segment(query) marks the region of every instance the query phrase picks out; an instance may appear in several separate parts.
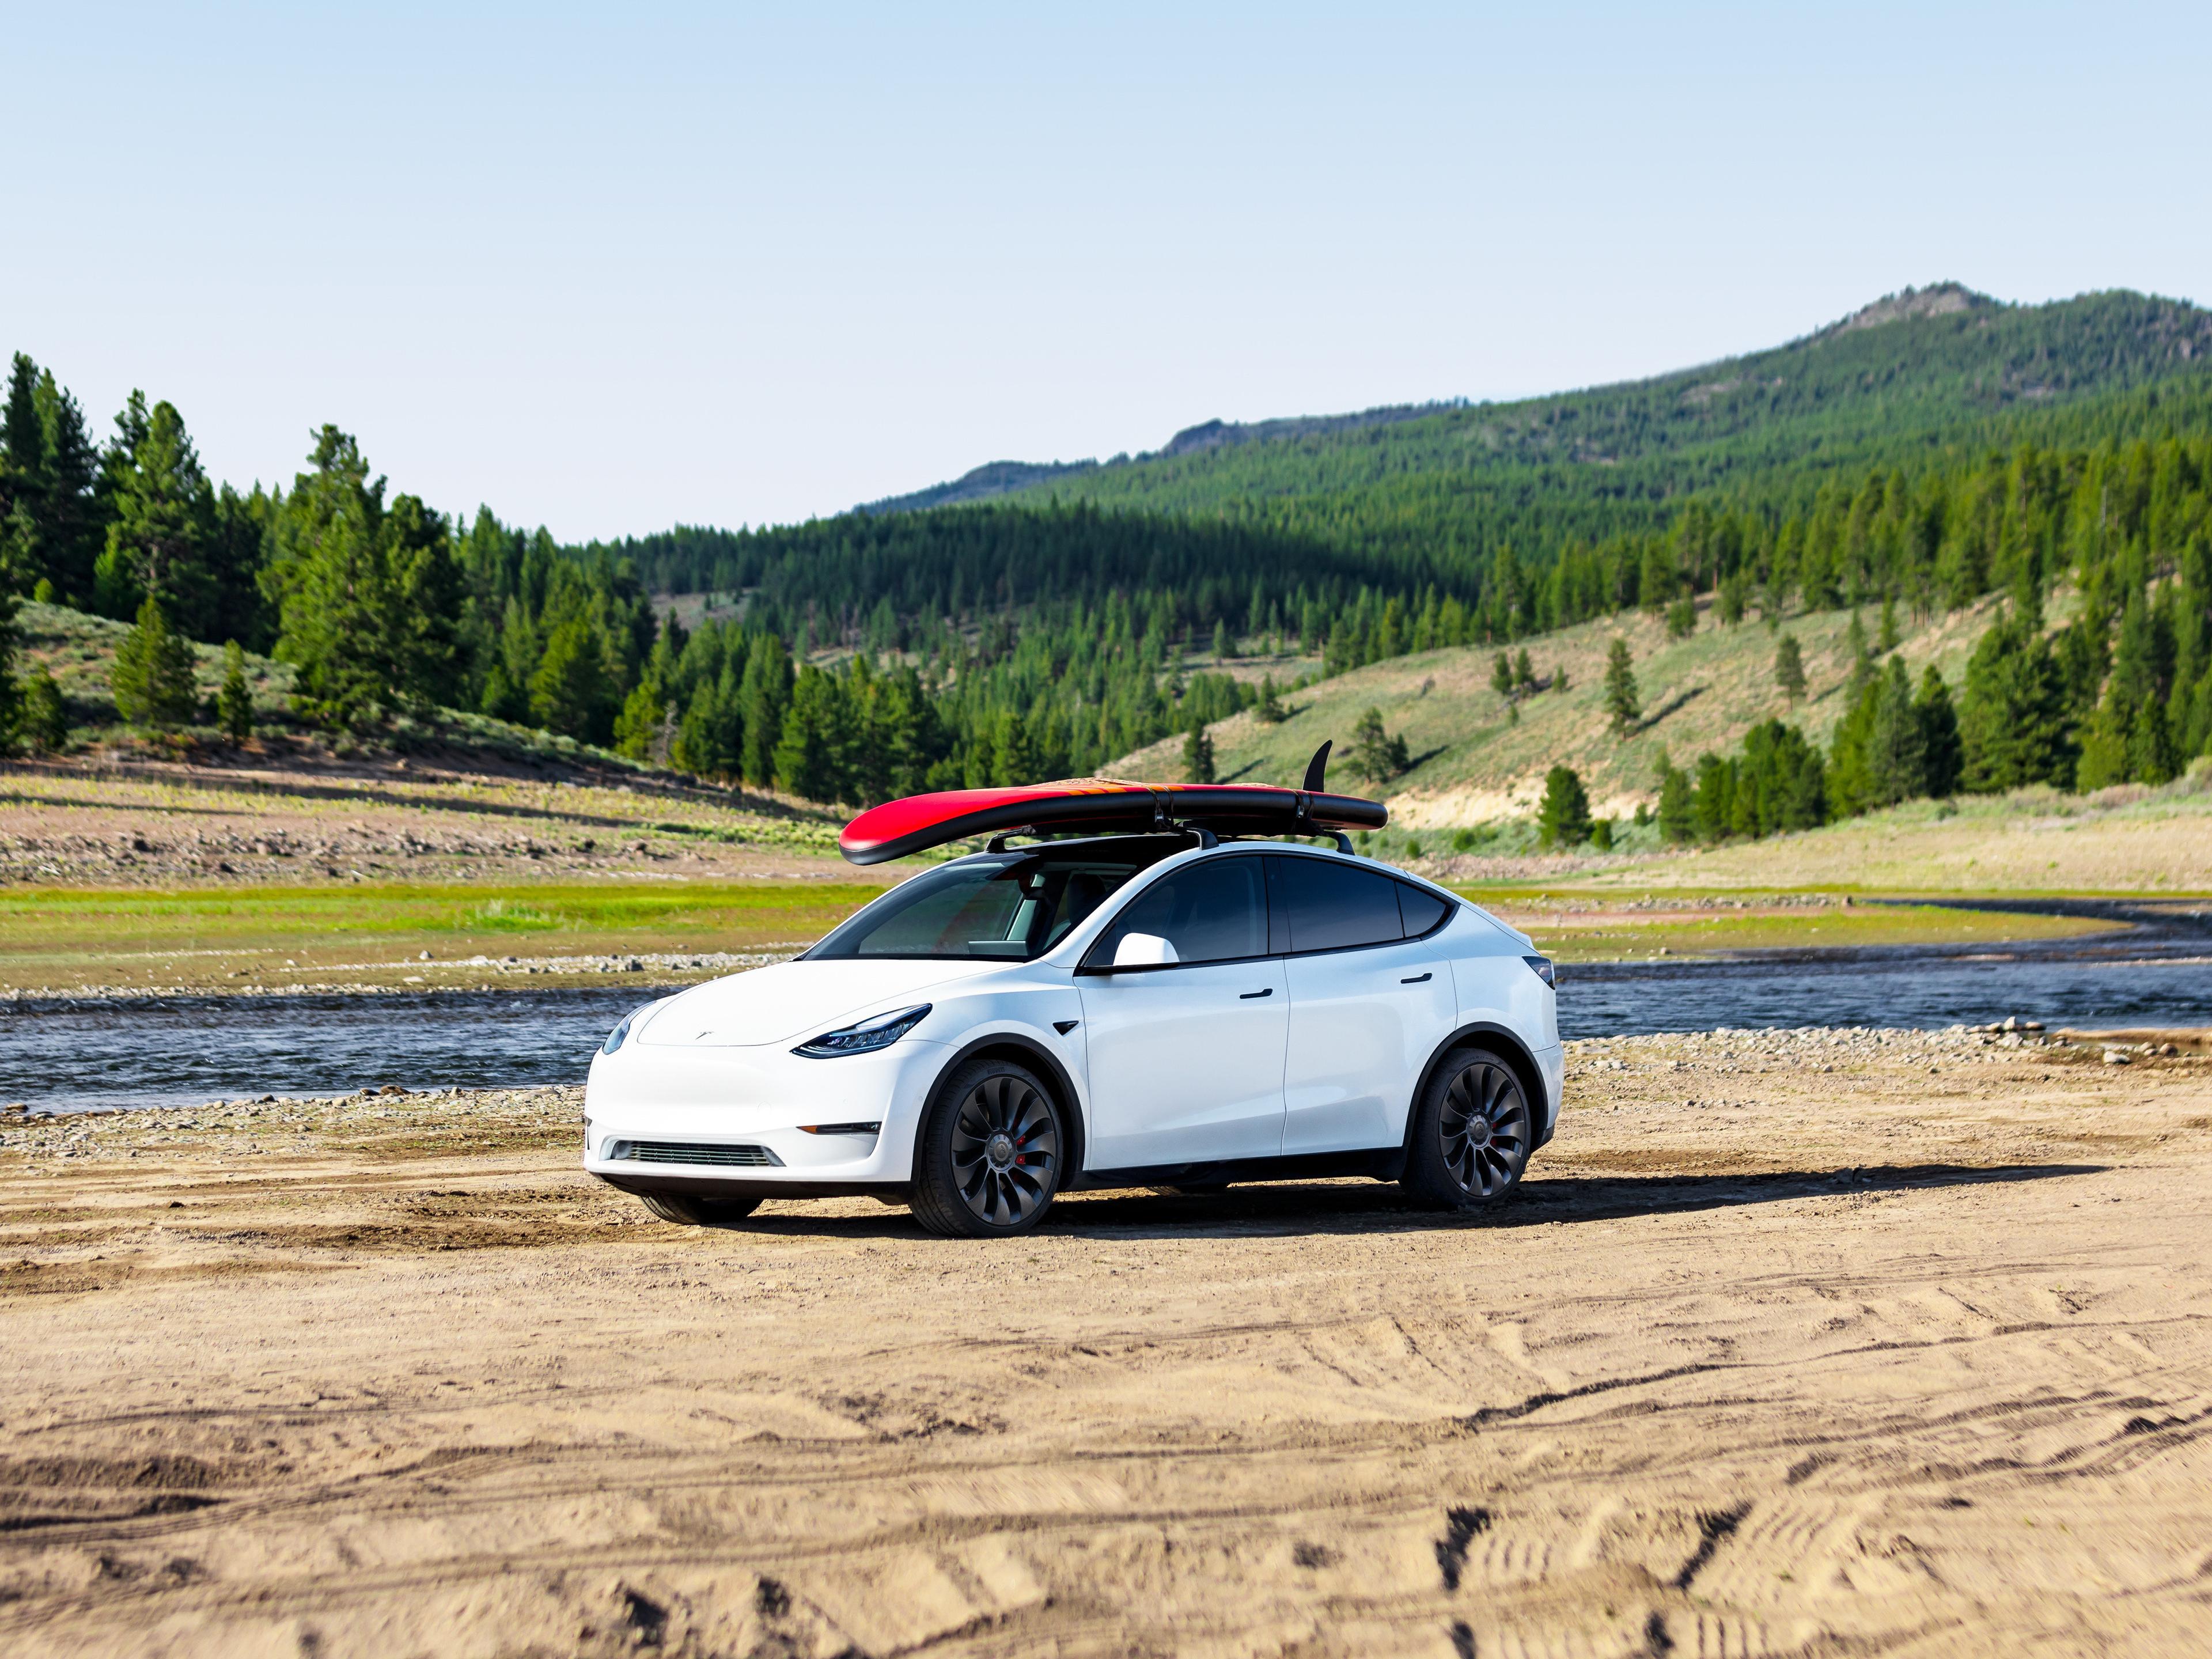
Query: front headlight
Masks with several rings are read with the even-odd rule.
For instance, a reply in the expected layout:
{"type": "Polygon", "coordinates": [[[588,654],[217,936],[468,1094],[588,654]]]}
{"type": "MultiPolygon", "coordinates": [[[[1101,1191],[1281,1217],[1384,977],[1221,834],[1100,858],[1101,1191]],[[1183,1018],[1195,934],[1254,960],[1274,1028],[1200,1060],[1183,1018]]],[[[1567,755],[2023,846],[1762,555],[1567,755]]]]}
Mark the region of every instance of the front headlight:
{"type": "Polygon", "coordinates": [[[828,1058],[876,1051],[891,1045],[919,1023],[931,1012],[931,1005],[922,1005],[876,1016],[846,1028],[827,1032],[793,1049],[793,1054],[810,1058],[828,1058]]]}
{"type": "Polygon", "coordinates": [[[624,1017],[611,1031],[599,1051],[602,1054],[611,1055],[622,1048],[629,1035],[633,1024],[641,1015],[658,1005],[662,999],[640,1006],[624,1017]]]}

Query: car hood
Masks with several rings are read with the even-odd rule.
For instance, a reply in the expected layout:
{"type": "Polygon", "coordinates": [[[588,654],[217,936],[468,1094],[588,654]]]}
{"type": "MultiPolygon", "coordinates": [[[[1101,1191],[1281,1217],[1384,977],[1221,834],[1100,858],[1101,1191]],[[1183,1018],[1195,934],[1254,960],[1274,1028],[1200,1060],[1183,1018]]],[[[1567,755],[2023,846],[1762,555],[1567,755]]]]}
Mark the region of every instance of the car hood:
{"type": "Polygon", "coordinates": [[[692,988],[659,1006],[634,1040],[649,1046],[750,1046],[784,1042],[818,1035],[905,997],[926,1001],[926,991],[1006,965],[988,961],[801,959],[768,966],[692,988]]]}

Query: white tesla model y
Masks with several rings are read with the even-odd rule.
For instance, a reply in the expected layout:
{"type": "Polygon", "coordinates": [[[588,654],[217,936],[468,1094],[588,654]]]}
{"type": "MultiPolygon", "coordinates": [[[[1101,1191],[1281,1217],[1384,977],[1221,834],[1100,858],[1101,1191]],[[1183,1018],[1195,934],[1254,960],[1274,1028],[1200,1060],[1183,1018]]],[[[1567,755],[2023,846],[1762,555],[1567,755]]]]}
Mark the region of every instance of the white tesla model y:
{"type": "Polygon", "coordinates": [[[1474,1209],[1509,1192],[1556,1124],[1563,1068],[1551,964],[1527,938],[1443,888],[1351,854],[1342,828],[1381,822],[1380,805],[1321,793],[1084,782],[912,798],[856,818],[843,842],[864,862],[993,829],[1033,834],[926,870],[867,905],[798,959],[697,986],[637,1010],[614,1029],[592,1065],[586,1102],[585,1167],[672,1220],[722,1225],[769,1199],[865,1194],[908,1205],[925,1228],[947,1236],[1011,1236],[1037,1225],[1061,1190],[1117,1186],[1216,1187],[1238,1182],[1357,1175],[1397,1181],[1425,1204],[1474,1209]],[[1340,851],[1265,836],[1336,836],[1340,851]]]}

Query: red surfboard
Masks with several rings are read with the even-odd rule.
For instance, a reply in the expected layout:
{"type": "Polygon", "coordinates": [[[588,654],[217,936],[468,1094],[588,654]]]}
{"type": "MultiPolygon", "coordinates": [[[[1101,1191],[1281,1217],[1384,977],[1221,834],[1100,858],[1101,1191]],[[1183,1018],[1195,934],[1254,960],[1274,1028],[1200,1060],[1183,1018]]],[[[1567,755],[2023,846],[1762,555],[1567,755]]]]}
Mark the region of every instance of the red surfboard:
{"type": "Polygon", "coordinates": [[[1388,823],[1388,809],[1379,802],[1319,792],[1250,785],[1158,785],[1103,778],[1085,778],[1024,786],[932,793],[898,799],[873,807],[854,819],[840,835],[840,849],[848,860],[866,866],[964,838],[1025,829],[1096,832],[1136,831],[1171,825],[1196,825],[1220,834],[1294,834],[1382,828],[1388,823]]]}

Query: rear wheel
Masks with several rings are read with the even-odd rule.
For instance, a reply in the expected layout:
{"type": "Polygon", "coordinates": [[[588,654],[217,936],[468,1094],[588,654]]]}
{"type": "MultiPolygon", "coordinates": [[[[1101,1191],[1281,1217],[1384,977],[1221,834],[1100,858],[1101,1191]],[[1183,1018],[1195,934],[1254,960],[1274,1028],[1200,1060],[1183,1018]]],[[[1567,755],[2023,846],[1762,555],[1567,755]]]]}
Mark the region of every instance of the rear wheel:
{"type": "Polygon", "coordinates": [[[924,1229],[944,1237],[986,1237],[1012,1236],[1034,1228],[1048,1212],[1059,1188],[1066,1141],[1059,1107],[1036,1075],[1012,1061],[986,1058],[963,1066],[945,1087],[918,1139],[912,1211],[924,1229]]]}
{"type": "Polygon", "coordinates": [[[653,1213],[665,1220],[683,1224],[714,1227],[732,1225],[751,1214],[763,1200],[757,1198],[716,1198],[677,1193],[639,1194],[641,1201],[653,1213]]]}
{"type": "Polygon", "coordinates": [[[1465,1048],[1450,1054],[1430,1082],[1420,1102],[1403,1184],[1409,1195],[1438,1208],[1472,1209],[1502,1198],[1519,1181],[1534,1144],[1534,1119],[1518,1076],[1500,1056],[1485,1048],[1465,1048]]]}

